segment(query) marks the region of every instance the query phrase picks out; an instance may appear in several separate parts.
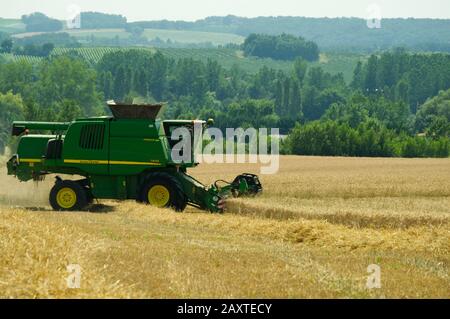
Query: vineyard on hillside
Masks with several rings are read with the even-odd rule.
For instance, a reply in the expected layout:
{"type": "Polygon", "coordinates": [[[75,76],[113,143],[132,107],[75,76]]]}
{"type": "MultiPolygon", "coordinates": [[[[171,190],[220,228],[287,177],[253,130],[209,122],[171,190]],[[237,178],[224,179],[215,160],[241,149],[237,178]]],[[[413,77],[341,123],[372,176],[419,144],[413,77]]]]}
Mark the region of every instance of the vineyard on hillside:
{"type": "MultiPolygon", "coordinates": [[[[175,48],[161,48],[157,49],[153,48],[134,48],[138,50],[148,50],[154,52],[158,51],[168,57],[176,60],[184,58],[194,58],[202,61],[206,61],[209,59],[216,60],[226,68],[230,68],[236,64],[245,71],[250,72],[257,72],[261,67],[266,66],[270,68],[286,71],[291,68],[292,63],[287,61],[277,61],[270,59],[245,58],[240,51],[229,49],[213,49],[175,48]]],[[[74,49],[64,48],[55,48],[51,55],[58,55],[68,53],[71,51],[75,51],[88,61],[90,63],[95,64],[107,53],[116,51],[127,50],[127,48],[101,47],[94,48],[78,48],[74,49]]]]}
{"type": "Polygon", "coordinates": [[[84,58],[87,62],[91,64],[95,64],[99,62],[104,55],[108,53],[113,52],[125,50],[121,48],[107,47],[87,48],[64,48],[58,47],[60,48],[55,48],[51,54],[51,56],[56,56],[65,54],[69,54],[71,52],[75,52],[84,58]]]}
{"type": "Polygon", "coordinates": [[[26,55],[16,55],[8,53],[0,53],[0,61],[3,60],[4,60],[7,62],[13,62],[24,61],[28,62],[32,64],[37,63],[43,60],[43,58],[41,57],[26,55]]]}
{"type": "MultiPolygon", "coordinates": [[[[245,57],[241,51],[232,49],[220,48],[215,49],[175,48],[133,48],[139,50],[148,50],[154,52],[158,51],[166,56],[177,60],[183,58],[191,58],[200,60],[205,62],[209,59],[218,61],[224,68],[230,68],[237,64],[245,72],[255,73],[264,66],[270,68],[287,72],[291,70],[292,66],[292,61],[279,61],[267,58],[245,57]]],[[[343,73],[346,81],[351,81],[352,73],[358,61],[363,61],[367,59],[365,56],[353,54],[337,54],[329,53],[321,55],[319,62],[310,63],[310,67],[320,66],[327,72],[332,74],[343,73]]],[[[97,64],[106,53],[123,50],[127,50],[130,48],[110,47],[103,47],[67,48],[58,47],[53,50],[50,56],[55,56],[75,52],[84,58],[90,64],[97,64]]],[[[2,57],[7,61],[15,61],[24,60],[31,63],[36,63],[42,60],[42,57],[14,55],[10,54],[0,53],[0,60],[2,57]]]]}
{"type": "MultiPolygon", "coordinates": [[[[178,48],[136,48],[139,50],[149,50],[154,52],[158,51],[166,56],[174,59],[191,58],[200,60],[204,62],[209,59],[218,61],[224,68],[230,68],[234,65],[238,65],[243,70],[251,73],[255,73],[264,66],[270,68],[287,72],[291,70],[292,66],[292,61],[282,61],[265,58],[245,57],[242,51],[231,49],[222,48],[214,49],[178,48]]],[[[310,67],[320,66],[327,72],[334,74],[343,73],[346,80],[351,81],[352,73],[358,61],[366,60],[366,56],[347,54],[349,55],[329,53],[331,54],[322,54],[321,58],[318,62],[310,63],[310,67]]],[[[96,48],[80,48],[74,49],[60,48],[56,48],[52,54],[56,55],[66,53],[71,50],[75,50],[88,61],[91,63],[97,63],[105,53],[121,50],[127,50],[124,48],[98,47],[96,48]]]]}

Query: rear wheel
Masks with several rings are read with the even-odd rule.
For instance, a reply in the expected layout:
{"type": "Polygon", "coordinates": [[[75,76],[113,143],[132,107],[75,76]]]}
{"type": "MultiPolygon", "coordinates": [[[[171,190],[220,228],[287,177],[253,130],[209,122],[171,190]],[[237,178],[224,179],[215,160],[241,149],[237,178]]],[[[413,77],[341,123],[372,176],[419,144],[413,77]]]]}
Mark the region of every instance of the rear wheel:
{"type": "Polygon", "coordinates": [[[50,204],[54,210],[59,211],[70,211],[81,210],[85,208],[88,204],[88,198],[86,190],[79,184],[73,181],[64,180],[66,181],[59,181],[55,184],[51,190],[49,198],[50,204]]]}
{"type": "Polygon", "coordinates": [[[187,202],[186,197],[179,182],[171,175],[164,173],[153,173],[146,178],[146,182],[142,186],[139,199],[143,202],[159,208],[172,208],[177,211],[182,211],[186,208],[187,202]]]}

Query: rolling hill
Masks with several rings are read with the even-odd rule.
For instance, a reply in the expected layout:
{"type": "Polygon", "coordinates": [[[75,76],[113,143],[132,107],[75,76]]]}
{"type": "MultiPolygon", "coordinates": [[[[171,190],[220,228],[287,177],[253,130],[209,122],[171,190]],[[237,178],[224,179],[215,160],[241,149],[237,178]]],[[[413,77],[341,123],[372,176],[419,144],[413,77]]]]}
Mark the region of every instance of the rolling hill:
{"type": "MultiPolygon", "coordinates": [[[[157,29],[145,29],[142,34],[145,37],[149,40],[152,40],[158,38],[164,41],[169,40],[173,42],[184,43],[210,43],[215,46],[229,44],[227,43],[241,44],[244,40],[243,36],[227,33],[208,32],[196,31],[173,30],[157,29]]],[[[78,39],[83,44],[83,40],[94,36],[94,37],[111,39],[118,37],[123,39],[126,38],[130,38],[132,35],[123,29],[74,29],[70,30],[63,30],[58,32],[64,32],[78,39]]],[[[46,32],[25,32],[21,33],[17,33],[12,36],[15,38],[25,38],[37,35],[43,34],[46,32]]]]}
{"type": "Polygon", "coordinates": [[[321,50],[332,51],[361,52],[365,53],[389,49],[401,46],[419,51],[434,50],[450,51],[450,20],[436,19],[416,19],[412,18],[406,19],[399,18],[395,19],[382,19],[380,28],[369,28],[365,19],[357,18],[317,18],[286,16],[248,18],[229,15],[230,16],[214,16],[192,22],[178,21],[146,21],[130,23],[132,25],[148,28],[161,28],[176,30],[182,29],[184,30],[216,32],[237,34],[245,37],[252,33],[275,34],[286,33],[304,37],[317,43],[321,50]]]}
{"type": "Polygon", "coordinates": [[[10,19],[0,18],[0,32],[13,33],[18,33],[25,32],[25,26],[21,21],[20,19],[10,19]]]}
{"type": "MultiPolygon", "coordinates": [[[[150,50],[154,52],[159,51],[165,55],[174,59],[187,58],[191,58],[206,61],[210,59],[217,61],[226,68],[230,68],[234,65],[238,65],[243,70],[251,73],[255,73],[264,66],[278,70],[289,71],[292,69],[292,62],[275,60],[266,58],[245,57],[241,51],[232,49],[223,48],[211,49],[177,48],[136,48],[140,50],[150,50]]],[[[358,61],[366,61],[367,55],[357,54],[323,53],[319,61],[313,63],[309,63],[310,67],[319,66],[332,74],[343,73],[347,82],[351,81],[353,71],[358,61]]],[[[120,50],[126,50],[126,48],[108,47],[101,47],[91,48],[90,47],[73,49],[67,48],[55,48],[50,55],[58,55],[74,51],[78,53],[90,63],[95,64],[108,52],[120,50]]],[[[8,61],[25,60],[35,64],[44,58],[29,56],[16,56],[16,55],[0,53],[1,57],[8,61]]]]}
{"type": "MultiPolygon", "coordinates": [[[[144,36],[151,39],[157,37],[183,43],[198,43],[210,42],[216,45],[231,43],[241,43],[244,37],[252,33],[261,33],[274,35],[284,33],[300,36],[317,43],[322,51],[338,51],[366,53],[402,47],[418,51],[450,51],[450,20],[438,19],[416,19],[412,18],[404,19],[382,19],[380,28],[369,28],[366,20],[358,18],[316,18],[283,16],[247,18],[231,16],[214,16],[192,22],[182,21],[141,21],[125,24],[127,28],[138,27],[144,30],[144,36]]],[[[132,36],[123,29],[115,29],[101,28],[99,23],[99,29],[64,30],[79,38],[91,35],[108,38],[121,37],[125,38],[132,36]]],[[[0,19],[0,31],[13,33],[18,37],[30,36],[30,33],[24,33],[25,26],[17,19],[0,19]]]]}

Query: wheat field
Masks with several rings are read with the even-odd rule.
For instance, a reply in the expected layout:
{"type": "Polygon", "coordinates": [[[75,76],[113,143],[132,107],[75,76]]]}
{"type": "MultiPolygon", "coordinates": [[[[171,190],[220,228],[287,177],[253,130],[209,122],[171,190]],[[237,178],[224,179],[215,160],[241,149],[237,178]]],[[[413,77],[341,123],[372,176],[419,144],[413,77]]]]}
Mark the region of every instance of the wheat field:
{"type": "MultiPolygon", "coordinates": [[[[450,298],[450,159],[382,159],[307,157],[286,156],[281,158],[279,174],[260,176],[265,191],[260,197],[228,200],[226,214],[210,214],[190,207],[183,213],[149,207],[132,202],[103,201],[89,212],[60,213],[51,211],[46,200],[53,181],[49,178],[40,184],[21,183],[1,172],[0,183],[0,298],[86,298],[90,297],[149,298],[427,298],[450,298]],[[69,289],[66,283],[69,263],[81,266],[80,289],[69,289]],[[368,268],[372,264],[379,265],[381,273],[381,288],[367,288],[368,268]]],[[[207,184],[219,178],[231,179],[241,172],[259,173],[258,164],[203,164],[189,172],[207,184]]]]}

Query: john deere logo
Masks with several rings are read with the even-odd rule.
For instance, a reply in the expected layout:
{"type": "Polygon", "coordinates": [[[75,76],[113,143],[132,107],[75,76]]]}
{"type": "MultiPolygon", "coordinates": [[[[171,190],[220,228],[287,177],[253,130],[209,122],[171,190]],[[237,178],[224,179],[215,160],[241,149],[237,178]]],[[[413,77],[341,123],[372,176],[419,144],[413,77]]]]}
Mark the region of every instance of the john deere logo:
{"type": "Polygon", "coordinates": [[[85,164],[99,164],[99,161],[95,160],[80,160],[80,163],[85,164]]]}

